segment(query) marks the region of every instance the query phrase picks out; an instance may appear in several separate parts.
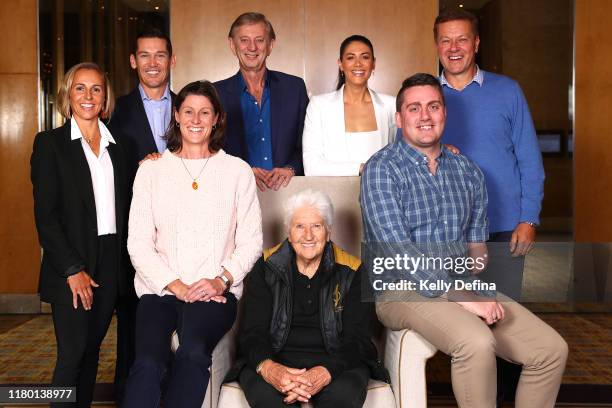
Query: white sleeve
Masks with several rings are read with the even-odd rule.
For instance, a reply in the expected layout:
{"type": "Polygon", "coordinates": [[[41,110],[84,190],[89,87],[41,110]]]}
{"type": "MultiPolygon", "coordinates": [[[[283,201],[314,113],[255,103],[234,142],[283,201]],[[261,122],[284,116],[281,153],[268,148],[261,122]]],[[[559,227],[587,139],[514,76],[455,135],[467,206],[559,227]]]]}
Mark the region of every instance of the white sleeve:
{"type": "Polygon", "coordinates": [[[233,276],[233,286],[239,285],[261,255],[263,243],[262,224],[261,211],[257,195],[255,179],[250,167],[245,162],[245,171],[238,176],[240,177],[236,195],[236,228],[234,238],[234,249],[226,259],[222,260],[221,265],[233,276]]]}
{"type": "Polygon", "coordinates": [[[152,187],[153,179],[152,164],[144,162],[139,168],[133,186],[133,195],[129,217],[128,239],[127,244],[132,263],[138,276],[146,285],[150,291],[160,296],[168,284],[179,278],[178,274],[171,270],[169,266],[162,259],[156,249],[156,229],[153,216],[152,205],[153,192],[152,187]]]}

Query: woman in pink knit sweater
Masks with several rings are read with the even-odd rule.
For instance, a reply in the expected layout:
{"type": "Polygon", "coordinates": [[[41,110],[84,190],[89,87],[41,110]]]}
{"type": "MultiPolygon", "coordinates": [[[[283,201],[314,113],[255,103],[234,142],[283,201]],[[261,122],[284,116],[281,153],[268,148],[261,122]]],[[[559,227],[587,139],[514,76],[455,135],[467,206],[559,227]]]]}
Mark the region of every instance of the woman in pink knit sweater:
{"type": "Polygon", "coordinates": [[[129,224],[128,249],[136,271],[135,288],[140,299],[136,319],[136,357],[129,376],[123,406],[128,407],[158,407],[161,396],[161,381],[165,376],[171,355],[170,342],[173,331],[177,331],[180,344],[169,373],[164,403],[168,407],[200,407],[206,392],[213,349],[226,332],[231,329],[236,316],[237,300],[242,292],[242,280],[261,254],[262,246],[261,215],[253,173],[247,163],[226,153],[221,149],[225,124],[225,114],[216,91],[209,81],[198,81],[186,85],[174,100],[174,115],[167,134],[167,149],[159,159],[146,161],[140,166],[134,184],[129,224]]]}

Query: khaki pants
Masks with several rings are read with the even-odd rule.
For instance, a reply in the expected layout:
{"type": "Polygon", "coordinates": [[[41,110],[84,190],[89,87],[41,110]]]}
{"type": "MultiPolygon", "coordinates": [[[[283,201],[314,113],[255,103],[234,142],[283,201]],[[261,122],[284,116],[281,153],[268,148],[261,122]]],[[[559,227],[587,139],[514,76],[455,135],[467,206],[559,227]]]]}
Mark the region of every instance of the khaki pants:
{"type": "Polygon", "coordinates": [[[514,404],[518,408],[554,408],[569,350],[567,344],[556,331],[521,305],[498,293],[498,298],[505,310],[505,319],[489,327],[476,315],[468,311],[456,303],[439,298],[434,300],[418,301],[425,299],[415,294],[417,301],[398,302],[381,302],[376,304],[377,317],[385,326],[394,330],[409,328],[417,332],[440,350],[451,357],[451,372],[453,389],[459,408],[493,408],[496,404],[496,355],[506,360],[523,366],[514,404]]]}

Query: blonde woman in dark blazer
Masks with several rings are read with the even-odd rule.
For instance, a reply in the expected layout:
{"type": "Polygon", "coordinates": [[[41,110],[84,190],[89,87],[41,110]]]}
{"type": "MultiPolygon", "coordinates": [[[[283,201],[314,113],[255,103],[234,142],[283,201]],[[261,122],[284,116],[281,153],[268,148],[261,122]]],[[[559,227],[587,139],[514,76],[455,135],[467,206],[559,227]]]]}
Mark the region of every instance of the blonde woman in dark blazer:
{"type": "Polygon", "coordinates": [[[368,87],[368,81],[375,68],[375,59],[372,43],[365,36],[353,35],[344,40],[340,47],[338,85],[337,90],[330,93],[314,96],[309,103],[307,110],[302,141],[303,147],[303,161],[306,176],[358,176],[363,164],[378,150],[394,140],[397,129],[395,125],[395,97],[378,93],[368,87]]]}
{"type": "Polygon", "coordinates": [[[114,104],[112,89],[103,71],[94,63],[80,63],[71,68],[65,75],[58,95],[59,109],[67,121],[62,127],[36,134],[31,161],[31,178],[33,185],[35,220],[43,253],[39,285],[40,299],[51,304],[54,327],[57,344],[57,359],[52,381],[53,386],[76,386],[76,407],[90,407],[98,366],[100,346],[109,326],[118,294],[126,290],[129,264],[126,252],[126,235],[128,200],[127,174],[123,149],[118,143],[120,137],[112,135],[101,120],[110,117],[114,104]]]}

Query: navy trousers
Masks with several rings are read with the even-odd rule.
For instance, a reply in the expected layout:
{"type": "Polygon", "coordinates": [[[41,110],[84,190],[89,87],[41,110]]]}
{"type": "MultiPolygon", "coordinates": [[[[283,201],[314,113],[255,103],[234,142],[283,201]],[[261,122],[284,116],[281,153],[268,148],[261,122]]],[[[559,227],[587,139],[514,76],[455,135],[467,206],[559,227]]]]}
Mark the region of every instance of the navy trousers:
{"type": "Polygon", "coordinates": [[[136,316],[135,350],[136,356],[127,381],[124,400],[122,406],[130,408],[159,407],[162,394],[162,381],[166,381],[164,408],[199,408],[203,402],[208,382],[213,349],[221,339],[232,327],[237,314],[237,301],[233,294],[227,293],[227,303],[205,302],[185,303],[172,296],[143,295],[139,301],[136,316]],[[178,333],[180,344],[169,371],[168,367],[172,357],[170,347],[171,337],[174,330],[178,333]]]}

